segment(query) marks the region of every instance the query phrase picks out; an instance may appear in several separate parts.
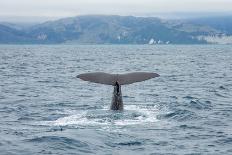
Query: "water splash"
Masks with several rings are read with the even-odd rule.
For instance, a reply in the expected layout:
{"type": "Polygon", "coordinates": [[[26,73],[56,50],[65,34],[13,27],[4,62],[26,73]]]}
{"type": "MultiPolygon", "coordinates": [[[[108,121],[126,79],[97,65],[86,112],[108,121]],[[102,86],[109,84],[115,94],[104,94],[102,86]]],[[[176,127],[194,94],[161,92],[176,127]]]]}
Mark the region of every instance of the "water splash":
{"type": "Polygon", "coordinates": [[[41,125],[56,126],[97,126],[95,125],[102,126],[113,125],[124,126],[131,125],[148,123],[152,123],[158,121],[156,117],[158,115],[158,111],[156,107],[152,106],[152,107],[141,106],[137,105],[126,105],[124,111],[113,111],[106,109],[109,107],[103,107],[103,109],[94,110],[78,111],[76,113],[70,114],[67,116],[56,119],[58,120],[50,121],[46,121],[40,122],[41,125]]]}

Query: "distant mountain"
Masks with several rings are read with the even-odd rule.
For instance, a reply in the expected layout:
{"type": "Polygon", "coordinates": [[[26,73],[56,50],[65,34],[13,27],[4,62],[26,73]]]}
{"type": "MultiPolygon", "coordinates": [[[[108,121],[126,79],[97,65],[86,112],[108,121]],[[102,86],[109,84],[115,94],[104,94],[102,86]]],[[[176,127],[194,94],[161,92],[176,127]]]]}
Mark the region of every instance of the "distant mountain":
{"type": "MultiPolygon", "coordinates": [[[[62,19],[54,21],[50,21],[40,24],[28,27],[18,28],[17,25],[10,24],[0,25],[0,43],[14,43],[37,44],[35,43],[44,44],[75,43],[78,44],[195,44],[216,43],[215,41],[211,41],[205,37],[219,36],[231,35],[229,27],[225,29],[225,27],[214,26],[208,22],[204,22],[201,20],[164,20],[152,17],[147,18],[143,17],[123,16],[103,16],[94,15],[90,16],[80,16],[62,19]]],[[[231,25],[231,23],[225,23],[225,25],[231,25]]]]}
{"type": "Polygon", "coordinates": [[[210,17],[200,18],[188,20],[189,23],[194,24],[206,25],[215,29],[219,30],[223,33],[228,35],[232,35],[232,16],[223,16],[221,17],[210,17]]]}
{"type": "Polygon", "coordinates": [[[6,44],[11,43],[32,43],[32,41],[30,37],[24,32],[10,27],[9,26],[1,25],[0,23],[0,43],[6,44]]]}

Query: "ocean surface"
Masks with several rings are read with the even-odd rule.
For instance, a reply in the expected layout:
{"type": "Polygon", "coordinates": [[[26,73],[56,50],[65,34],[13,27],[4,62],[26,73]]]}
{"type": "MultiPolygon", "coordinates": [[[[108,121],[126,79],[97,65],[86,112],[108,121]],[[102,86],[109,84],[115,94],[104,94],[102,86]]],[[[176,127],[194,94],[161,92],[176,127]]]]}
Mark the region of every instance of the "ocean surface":
{"type": "Polygon", "coordinates": [[[0,45],[0,155],[31,155],[44,154],[67,155],[71,154],[76,155],[94,154],[103,155],[117,154],[121,155],[191,155],[205,154],[220,155],[232,155],[232,46],[217,45],[163,45],[159,46],[139,45],[0,45]],[[161,77],[134,84],[122,86],[124,106],[125,111],[113,111],[109,110],[113,90],[112,86],[91,83],[77,79],[76,75],[87,72],[95,72],[102,71],[110,73],[123,73],[139,71],[157,72],[161,77]]]}

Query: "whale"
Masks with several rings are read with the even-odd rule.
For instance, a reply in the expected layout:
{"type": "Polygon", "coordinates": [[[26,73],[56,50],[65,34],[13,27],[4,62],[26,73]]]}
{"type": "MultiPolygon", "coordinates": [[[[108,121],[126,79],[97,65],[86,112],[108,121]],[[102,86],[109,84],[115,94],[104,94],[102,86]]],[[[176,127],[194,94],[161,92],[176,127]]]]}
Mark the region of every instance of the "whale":
{"type": "Polygon", "coordinates": [[[101,72],[92,72],[90,73],[85,73],[77,75],[76,77],[82,80],[96,83],[101,84],[110,85],[114,87],[111,104],[110,109],[113,110],[123,110],[123,103],[121,87],[123,85],[134,84],[132,83],[140,82],[161,76],[159,74],[150,72],[136,72],[121,74],[112,74],[101,72]]]}

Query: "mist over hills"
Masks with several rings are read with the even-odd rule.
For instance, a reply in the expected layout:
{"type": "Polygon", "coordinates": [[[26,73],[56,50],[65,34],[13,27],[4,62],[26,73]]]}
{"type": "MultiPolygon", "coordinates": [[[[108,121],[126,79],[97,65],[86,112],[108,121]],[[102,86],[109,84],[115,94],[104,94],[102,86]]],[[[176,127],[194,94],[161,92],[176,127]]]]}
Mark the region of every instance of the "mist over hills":
{"type": "Polygon", "coordinates": [[[165,20],[153,17],[116,16],[116,15],[109,16],[103,15],[87,15],[85,16],[80,16],[60,19],[58,20],[50,21],[35,25],[25,26],[9,23],[0,23],[0,44],[59,44],[64,43],[87,44],[206,44],[210,43],[221,44],[232,44],[232,17],[210,17],[190,19],[174,20],[165,20]]]}

